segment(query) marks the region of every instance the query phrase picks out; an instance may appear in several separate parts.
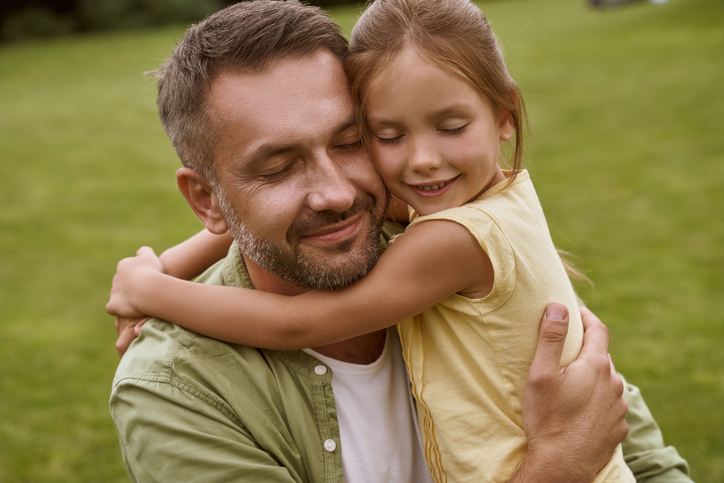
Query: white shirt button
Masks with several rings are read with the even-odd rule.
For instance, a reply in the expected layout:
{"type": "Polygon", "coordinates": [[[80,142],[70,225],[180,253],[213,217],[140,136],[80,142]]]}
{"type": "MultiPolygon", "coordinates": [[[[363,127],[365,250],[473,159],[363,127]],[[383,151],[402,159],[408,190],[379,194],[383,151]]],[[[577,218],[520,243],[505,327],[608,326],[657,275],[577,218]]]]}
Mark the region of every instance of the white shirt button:
{"type": "Polygon", "coordinates": [[[336,449],[336,445],[335,441],[331,439],[327,439],[324,443],[324,449],[328,452],[332,452],[336,449]]]}
{"type": "MultiPolygon", "coordinates": [[[[327,367],[323,365],[319,365],[315,367],[314,372],[318,375],[325,375],[327,372],[327,367]]],[[[327,440],[330,441],[332,440],[327,440]]]]}

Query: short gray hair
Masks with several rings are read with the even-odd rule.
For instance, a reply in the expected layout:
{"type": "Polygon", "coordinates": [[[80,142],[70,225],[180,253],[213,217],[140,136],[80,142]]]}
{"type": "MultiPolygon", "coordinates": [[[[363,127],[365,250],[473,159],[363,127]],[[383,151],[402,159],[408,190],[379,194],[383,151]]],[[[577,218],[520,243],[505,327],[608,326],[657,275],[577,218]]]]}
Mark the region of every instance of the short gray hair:
{"type": "Polygon", "coordinates": [[[218,133],[208,113],[207,94],[216,75],[223,71],[256,73],[262,71],[275,61],[284,58],[300,58],[312,54],[320,49],[329,49],[342,63],[347,53],[348,44],[338,25],[319,8],[302,4],[297,1],[254,0],[235,4],[215,13],[199,24],[191,26],[168,60],[157,70],[150,73],[158,82],[157,102],[162,125],[184,166],[192,168],[212,183],[218,181],[212,155],[218,133]]]}

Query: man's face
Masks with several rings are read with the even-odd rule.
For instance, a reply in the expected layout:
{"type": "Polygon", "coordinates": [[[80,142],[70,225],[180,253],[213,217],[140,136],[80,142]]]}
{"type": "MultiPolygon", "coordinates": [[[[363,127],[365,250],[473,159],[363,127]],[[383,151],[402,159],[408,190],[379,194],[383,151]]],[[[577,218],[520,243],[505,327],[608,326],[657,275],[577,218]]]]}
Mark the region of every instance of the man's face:
{"type": "Polygon", "coordinates": [[[284,59],[258,74],[222,73],[213,81],[208,99],[213,124],[219,128],[220,135],[213,152],[218,179],[215,188],[222,213],[242,251],[257,264],[285,280],[310,288],[332,289],[341,287],[364,275],[376,261],[379,245],[379,229],[384,219],[387,195],[383,185],[360,142],[347,83],[339,61],[325,49],[303,59],[284,59]]]}

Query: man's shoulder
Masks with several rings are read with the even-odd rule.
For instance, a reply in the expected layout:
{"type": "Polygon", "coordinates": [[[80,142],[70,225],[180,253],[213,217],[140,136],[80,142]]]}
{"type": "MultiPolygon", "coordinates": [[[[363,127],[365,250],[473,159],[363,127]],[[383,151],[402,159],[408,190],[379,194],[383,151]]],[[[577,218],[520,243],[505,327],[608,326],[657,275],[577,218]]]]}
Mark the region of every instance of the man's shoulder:
{"type": "MultiPolygon", "coordinates": [[[[144,326],[139,336],[131,345],[118,366],[113,383],[110,402],[112,411],[121,406],[163,407],[164,401],[187,405],[190,409],[200,411],[228,411],[234,415],[248,412],[249,406],[272,407],[283,393],[298,391],[298,380],[319,378],[313,371],[318,361],[301,351],[284,352],[263,350],[224,342],[203,336],[166,321],[151,319],[144,326]],[[280,379],[289,384],[279,384],[280,379]],[[228,404],[231,400],[240,404],[228,404]]],[[[201,283],[252,288],[237,246],[233,244],[228,256],[209,269],[197,281],[201,283]]]]}
{"type": "Polygon", "coordinates": [[[166,385],[177,389],[184,388],[196,393],[209,392],[219,392],[215,387],[225,384],[232,368],[237,373],[264,370],[264,357],[258,349],[228,344],[217,340],[205,337],[168,322],[152,318],[144,326],[139,336],[129,348],[118,366],[113,384],[114,394],[121,385],[141,387],[151,385],[159,386],[166,385]]]}
{"type": "MultiPolygon", "coordinates": [[[[158,384],[168,384],[176,387],[211,386],[219,383],[218,378],[222,378],[225,371],[232,366],[237,371],[254,370],[263,358],[258,349],[230,344],[203,336],[171,323],[157,319],[150,319],[144,326],[139,336],[131,345],[118,366],[113,384],[114,394],[121,385],[141,386],[154,382],[158,384]]],[[[203,284],[245,287],[251,287],[237,244],[233,243],[227,256],[205,271],[196,281],[203,284]]]]}
{"type": "Polygon", "coordinates": [[[318,361],[302,351],[270,351],[229,343],[206,337],[165,321],[151,318],[144,326],[137,340],[131,345],[119,364],[114,378],[110,401],[111,409],[122,400],[143,400],[145,405],[161,400],[180,401],[203,411],[223,411],[234,419],[249,409],[243,404],[237,405],[229,402],[247,400],[251,394],[258,395],[249,404],[267,406],[280,398],[282,394],[300,390],[298,385],[307,386],[306,380],[325,378],[314,373],[318,361]],[[283,380],[288,384],[279,384],[283,380]]]}
{"type": "Polygon", "coordinates": [[[233,242],[226,257],[220,260],[209,268],[195,280],[195,282],[212,285],[219,285],[249,288],[254,288],[244,264],[237,242],[233,242]]]}

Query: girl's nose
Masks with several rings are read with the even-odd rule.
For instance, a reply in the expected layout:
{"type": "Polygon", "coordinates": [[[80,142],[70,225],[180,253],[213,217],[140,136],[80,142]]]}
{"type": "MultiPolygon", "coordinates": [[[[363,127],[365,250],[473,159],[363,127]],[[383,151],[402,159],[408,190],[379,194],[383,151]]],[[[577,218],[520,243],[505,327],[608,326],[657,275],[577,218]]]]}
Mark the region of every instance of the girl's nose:
{"type": "Polygon", "coordinates": [[[436,170],[441,166],[442,162],[440,155],[434,148],[427,143],[421,141],[417,141],[412,144],[408,160],[408,165],[411,170],[418,172],[425,173],[436,170]]]}

